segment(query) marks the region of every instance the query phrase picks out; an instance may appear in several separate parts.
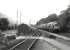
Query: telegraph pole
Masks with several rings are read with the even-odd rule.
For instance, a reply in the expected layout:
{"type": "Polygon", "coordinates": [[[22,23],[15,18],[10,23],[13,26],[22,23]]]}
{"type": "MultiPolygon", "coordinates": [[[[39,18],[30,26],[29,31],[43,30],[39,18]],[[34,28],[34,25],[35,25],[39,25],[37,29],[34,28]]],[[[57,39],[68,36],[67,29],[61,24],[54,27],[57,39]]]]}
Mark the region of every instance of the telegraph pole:
{"type": "Polygon", "coordinates": [[[17,17],[16,15],[17,21],[16,21],[18,25],[18,8],[17,10],[17,17]]]}
{"type": "Polygon", "coordinates": [[[22,18],[21,9],[20,11],[20,25],[21,23],[21,16],[22,18]]]}
{"type": "Polygon", "coordinates": [[[22,15],[20,10],[19,12],[17,8],[17,17],[16,15],[17,20],[17,24],[21,24],[21,19],[22,15]]]}

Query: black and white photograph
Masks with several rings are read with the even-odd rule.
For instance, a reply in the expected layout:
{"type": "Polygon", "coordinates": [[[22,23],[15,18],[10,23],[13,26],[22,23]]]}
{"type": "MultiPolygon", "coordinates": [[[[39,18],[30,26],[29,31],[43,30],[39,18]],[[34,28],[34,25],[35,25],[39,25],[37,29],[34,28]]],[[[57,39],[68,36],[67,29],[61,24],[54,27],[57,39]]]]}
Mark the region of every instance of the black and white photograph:
{"type": "Polygon", "coordinates": [[[70,50],[70,0],[0,0],[0,50],[70,50]]]}

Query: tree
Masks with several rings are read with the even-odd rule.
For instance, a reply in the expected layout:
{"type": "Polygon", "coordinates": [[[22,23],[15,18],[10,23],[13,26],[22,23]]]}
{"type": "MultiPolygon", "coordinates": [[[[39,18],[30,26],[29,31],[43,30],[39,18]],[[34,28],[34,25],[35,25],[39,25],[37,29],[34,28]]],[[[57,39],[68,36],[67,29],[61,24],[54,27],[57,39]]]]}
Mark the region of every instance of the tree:
{"type": "Polygon", "coordinates": [[[17,30],[18,30],[17,36],[18,35],[32,35],[33,33],[33,29],[26,24],[22,23],[24,24],[21,24],[19,25],[17,30]]]}
{"type": "Polygon", "coordinates": [[[70,6],[65,10],[61,11],[61,14],[57,16],[56,14],[51,14],[46,18],[42,18],[38,23],[37,21],[37,25],[43,24],[55,21],[57,21],[57,23],[58,23],[60,27],[62,32],[67,32],[69,30],[70,32],[70,6]]]}
{"type": "Polygon", "coordinates": [[[17,24],[12,24],[8,26],[8,30],[16,30],[18,26],[17,24]]]}
{"type": "Polygon", "coordinates": [[[9,22],[7,18],[0,18],[0,28],[3,32],[4,31],[8,29],[9,22]]]}
{"type": "Polygon", "coordinates": [[[38,22],[37,23],[36,27],[37,25],[37,28],[51,32],[60,32],[61,25],[60,24],[59,19],[57,15],[58,14],[50,14],[48,17],[44,18],[43,18],[38,22]],[[55,25],[55,23],[56,23],[56,24],[55,25]],[[57,29],[56,30],[56,28],[57,28],[57,29]]]}
{"type": "Polygon", "coordinates": [[[50,14],[48,17],[44,18],[42,18],[38,23],[37,21],[37,25],[48,23],[54,21],[58,20],[57,15],[55,14],[50,14]]]}
{"type": "Polygon", "coordinates": [[[68,9],[62,11],[62,12],[59,16],[59,23],[61,24],[63,32],[68,30],[69,28],[70,30],[70,7],[66,8],[68,9]]]}

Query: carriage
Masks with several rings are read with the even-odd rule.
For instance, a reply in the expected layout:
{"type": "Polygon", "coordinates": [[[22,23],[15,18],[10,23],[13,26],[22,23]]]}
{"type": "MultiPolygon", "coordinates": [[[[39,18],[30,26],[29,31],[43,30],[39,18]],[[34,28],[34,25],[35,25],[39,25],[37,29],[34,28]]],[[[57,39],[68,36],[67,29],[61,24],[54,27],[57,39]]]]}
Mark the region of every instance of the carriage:
{"type": "Polygon", "coordinates": [[[54,22],[51,22],[39,25],[36,27],[39,29],[45,30],[51,32],[59,32],[61,27],[59,23],[56,21],[52,21],[54,22]]]}

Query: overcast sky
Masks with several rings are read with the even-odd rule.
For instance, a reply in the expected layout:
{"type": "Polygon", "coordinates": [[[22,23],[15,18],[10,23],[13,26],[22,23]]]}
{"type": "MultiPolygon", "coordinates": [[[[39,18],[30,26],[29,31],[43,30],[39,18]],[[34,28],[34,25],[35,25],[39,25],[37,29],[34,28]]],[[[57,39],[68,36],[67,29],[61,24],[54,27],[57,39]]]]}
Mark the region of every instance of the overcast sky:
{"type": "Polygon", "coordinates": [[[46,17],[50,14],[54,13],[59,14],[60,12],[61,11],[65,9],[66,9],[69,4],[69,0],[0,0],[0,12],[8,16],[10,20],[11,18],[15,23],[17,20],[17,9],[18,11],[18,15],[20,18],[20,10],[21,12],[21,23],[23,23],[23,22],[27,24],[31,23],[34,24],[39,20],[42,18],[46,17]]]}

